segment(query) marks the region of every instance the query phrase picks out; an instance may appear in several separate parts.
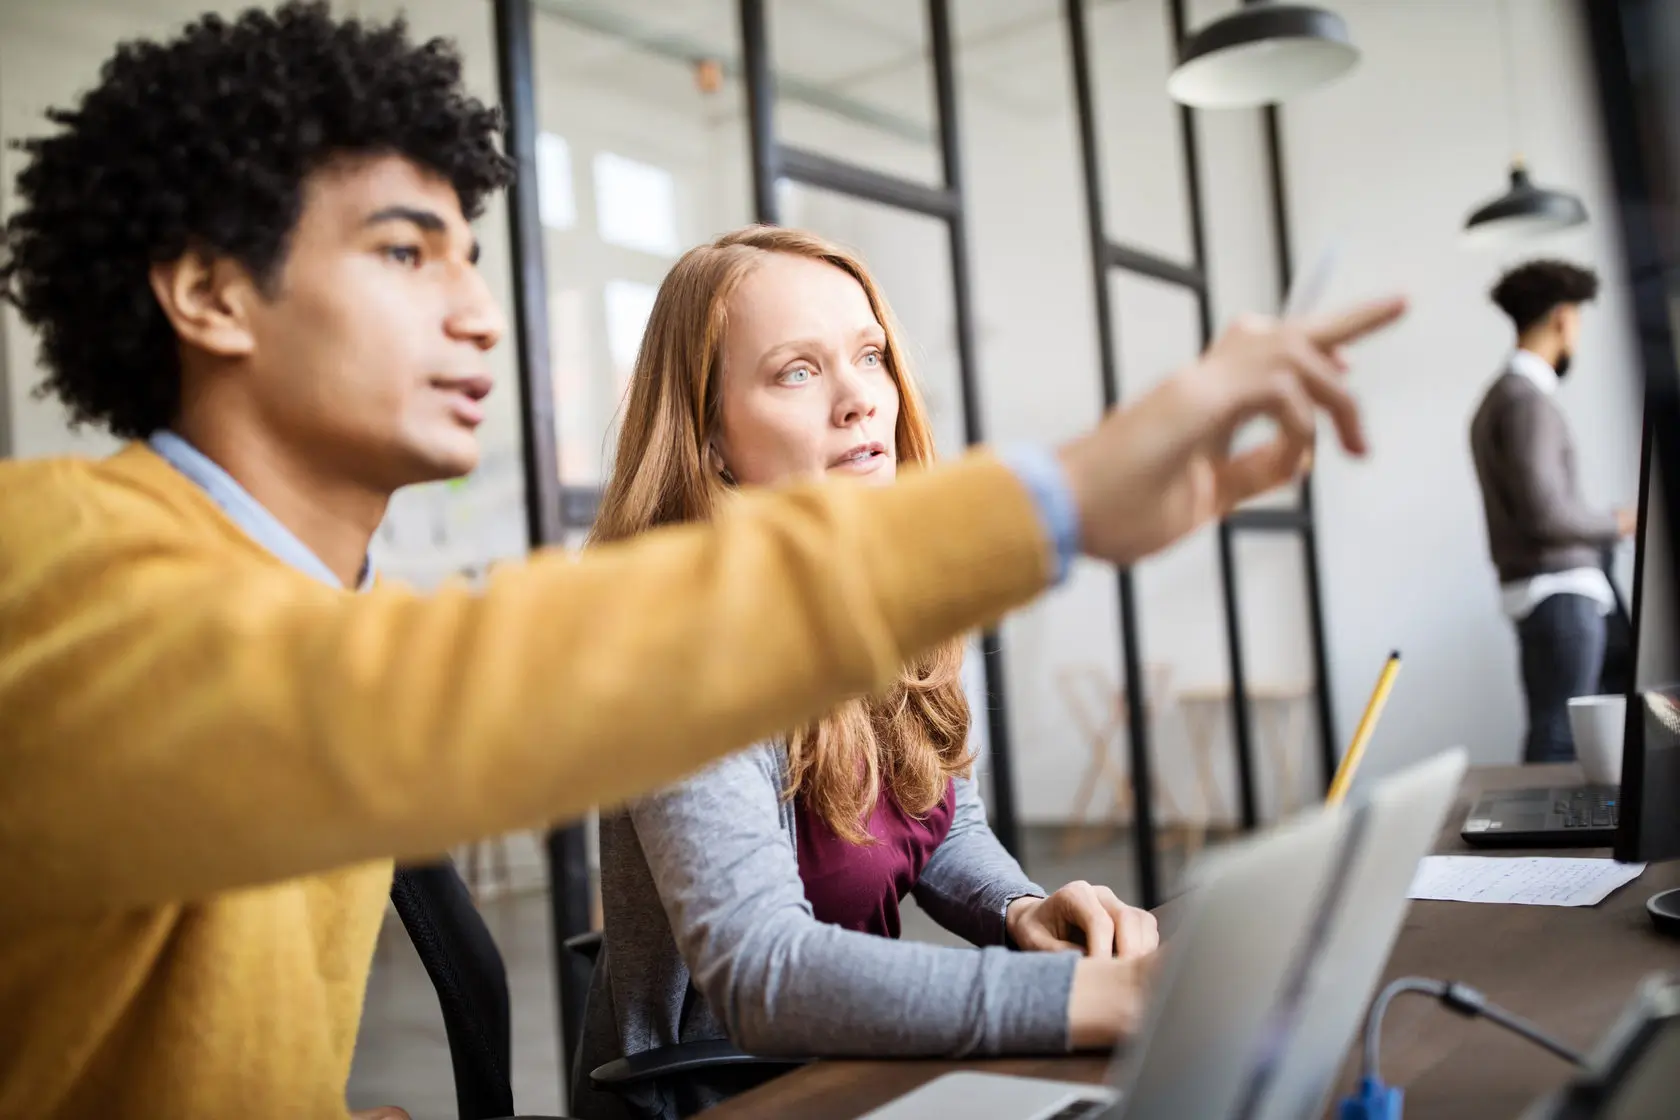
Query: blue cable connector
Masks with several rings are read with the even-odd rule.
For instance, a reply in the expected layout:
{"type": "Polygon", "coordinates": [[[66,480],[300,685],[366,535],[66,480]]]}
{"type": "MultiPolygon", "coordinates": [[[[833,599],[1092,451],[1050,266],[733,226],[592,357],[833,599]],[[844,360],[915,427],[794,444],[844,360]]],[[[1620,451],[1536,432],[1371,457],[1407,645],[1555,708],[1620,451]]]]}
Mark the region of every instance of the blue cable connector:
{"type": "Polygon", "coordinates": [[[1403,1090],[1396,1086],[1386,1086],[1375,1076],[1367,1076],[1361,1079],[1359,1093],[1343,1099],[1338,1110],[1338,1120],[1402,1120],[1403,1090]]]}

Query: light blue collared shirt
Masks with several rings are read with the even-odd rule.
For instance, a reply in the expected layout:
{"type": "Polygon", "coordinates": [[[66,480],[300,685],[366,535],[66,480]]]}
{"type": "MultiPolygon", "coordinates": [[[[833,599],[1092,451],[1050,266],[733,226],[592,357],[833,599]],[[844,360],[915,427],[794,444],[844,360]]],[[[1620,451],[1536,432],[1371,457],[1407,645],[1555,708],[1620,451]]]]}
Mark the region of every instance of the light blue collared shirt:
{"type": "Polygon", "coordinates": [[[999,454],[1003,461],[1012,468],[1031,493],[1047,536],[1054,545],[1056,557],[1053,582],[1059,585],[1065,580],[1079,551],[1079,527],[1077,507],[1063,467],[1051,450],[1040,444],[1023,443],[1007,447],[999,454]]]}
{"type": "MultiPolygon", "coordinates": [[[[279,558],[295,568],[336,587],[341,585],[327,565],[217,464],[177,434],[164,430],[156,433],[147,441],[152,449],[202,489],[245,532],[279,558]]],[[[1080,547],[1077,510],[1064,470],[1052,451],[1042,445],[1025,443],[1005,448],[1000,455],[1031,493],[1044,529],[1055,549],[1054,584],[1064,582],[1080,547]]],[[[359,591],[370,586],[374,575],[371,562],[365,560],[359,591]]]]}
{"type": "MultiPolygon", "coordinates": [[[[248,535],[278,558],[300,571],[335,587],[343,585],[329,567],[221,467],[177,434],[163,430],[150,436],[148,446],[199,487],[248,535]]],[[[372,584],[373,574],[371,562],[364,560],[359,590],[364,590],[372,584]]]]}

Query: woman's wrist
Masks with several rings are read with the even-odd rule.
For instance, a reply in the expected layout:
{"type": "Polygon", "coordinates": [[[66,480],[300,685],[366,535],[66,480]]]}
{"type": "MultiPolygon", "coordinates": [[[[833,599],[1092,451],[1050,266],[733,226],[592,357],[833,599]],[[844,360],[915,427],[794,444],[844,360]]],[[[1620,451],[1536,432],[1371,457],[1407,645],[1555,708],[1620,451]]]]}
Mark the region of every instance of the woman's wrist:
{"type": "Polygon", "coordinates": [[[1010,948],[1022,948],[1022,941],[1018,933],[1021,923],[1026,920],[1034,909],[1044,901],[1043,896],[1035,895],[1022,895],[1012,899],[1006,905],[1004,915],[1004,924],[1006,943],[1010,948]]]}

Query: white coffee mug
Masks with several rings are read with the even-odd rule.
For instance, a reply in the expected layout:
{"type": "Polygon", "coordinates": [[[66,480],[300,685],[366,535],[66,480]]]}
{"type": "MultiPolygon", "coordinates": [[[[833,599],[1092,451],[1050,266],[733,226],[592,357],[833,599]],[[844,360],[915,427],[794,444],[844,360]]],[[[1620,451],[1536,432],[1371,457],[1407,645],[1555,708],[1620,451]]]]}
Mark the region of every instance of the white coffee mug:
{"type": "Polygon", "coordinates": [[[1621,776],[1626,708],[1626,695],[1599,695],[1573,698],[1568,701],[1568,713],[1577,756],[1588,782],[1595,785],[1620,786],[1621,776]]]}

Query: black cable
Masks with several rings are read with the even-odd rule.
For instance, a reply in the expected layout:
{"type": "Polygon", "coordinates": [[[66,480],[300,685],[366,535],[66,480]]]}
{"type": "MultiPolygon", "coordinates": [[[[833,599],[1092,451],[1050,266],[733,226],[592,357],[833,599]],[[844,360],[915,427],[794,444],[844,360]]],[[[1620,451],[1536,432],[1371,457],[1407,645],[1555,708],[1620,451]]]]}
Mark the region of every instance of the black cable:
{"type": "Polygon", "coordinates": [[[1384,988],[1372,1005],[1366,1020],[1363,1053],[1363,1073],[1366,1078],[1379,1080],[1379,1056],[1382,1022],[1389,1005],[1397,996],[1410,992],[1433,996],[1450,1009],[1468,1018],[1484,1017],[1545,1049],[1564,1060],[1579,1066],[1587,1065],[1586,1056],[1548,1035],[1538,1027],[1491,1002],[1478,990],[1457,982],[1448,982],[1422,977],[1403,977],[1392,982],[1384,988]]]}

